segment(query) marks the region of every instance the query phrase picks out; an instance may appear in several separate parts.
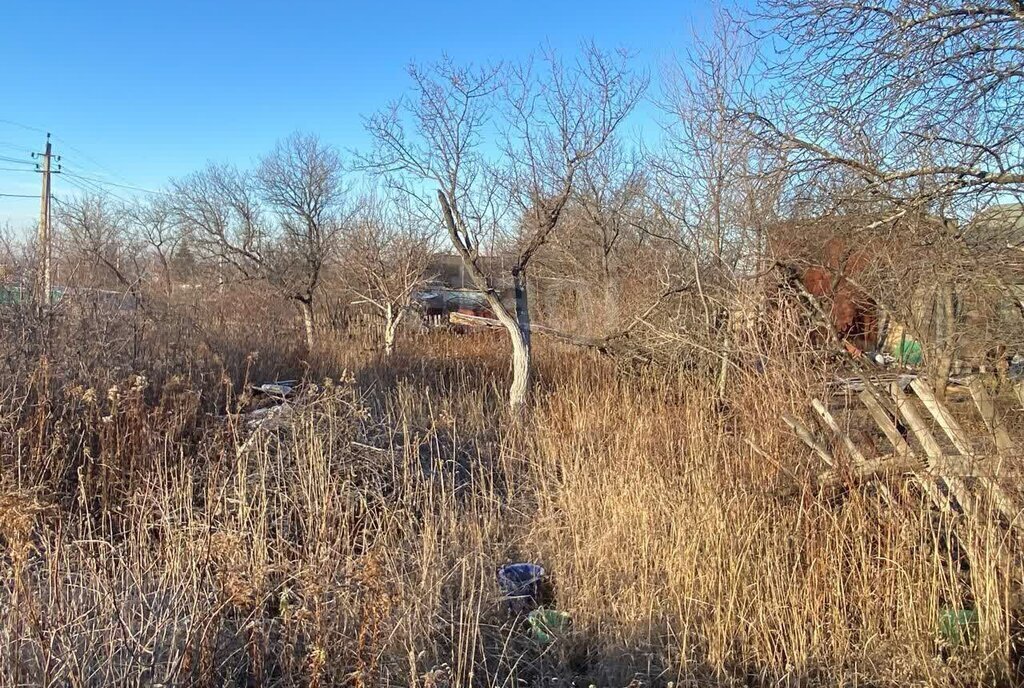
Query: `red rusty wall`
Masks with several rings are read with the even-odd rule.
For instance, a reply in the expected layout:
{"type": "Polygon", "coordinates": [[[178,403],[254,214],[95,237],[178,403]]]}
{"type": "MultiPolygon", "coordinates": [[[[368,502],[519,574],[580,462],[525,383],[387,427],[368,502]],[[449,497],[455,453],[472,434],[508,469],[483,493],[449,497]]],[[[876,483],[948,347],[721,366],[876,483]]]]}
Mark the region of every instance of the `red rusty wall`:
{"type": "Polygon", "coordinates": [[[813,260],[808,261],[810,265],[799,270],[799,277],[805,289],[812,295],[821,300],[821,305],[829,310],[833,326],[839,335],[859,349],[870,350],[877,346],[877,309],[874,300],[859,287],[849,280],[847,276],[854,279],[868,268],[871,258],[870,247],[848,252],[845,239],[834,237],[827,240],[822,246],[819,258],[820,263],[815,265],[813,260]]]}

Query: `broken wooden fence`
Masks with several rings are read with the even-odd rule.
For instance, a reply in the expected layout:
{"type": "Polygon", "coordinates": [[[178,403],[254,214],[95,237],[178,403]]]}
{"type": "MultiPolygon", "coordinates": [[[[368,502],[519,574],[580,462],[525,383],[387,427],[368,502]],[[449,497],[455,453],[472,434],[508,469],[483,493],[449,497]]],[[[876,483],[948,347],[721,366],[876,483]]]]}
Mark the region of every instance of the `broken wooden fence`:
{"type": "MultiPolygon", "coordinates": [[[[923,378],[917,378],[904,385],[897,381],[879,385],[867,379],[857,398],[891,447],[891,452],[878,456],[858,445],[821,400],[813,399],[811,405],[833,442],[824,441],[802,422],[789,414],[782,418],[801,440],[827,465],[828,469],[816,476],[814,486],[820,490],[839,486],[846,482],[873,483],[882,499],[888,502],[894,500],[885,477],[908,476],[916,480],[922,491],[937,508],[946,513],[957,513],[977,523],[985,522],[985,506],[995,510],[1006,527],[1022,535],[1020,499],[1003,487],[1001,480],[1016,472],[1018,448],[1008,433],[991,397],[979,379],[969,380],[967,387],[974,405],[991,438],[991,442],[975,442],[923,378]],[[832,449],[839,446],[848,460],[841,465],[832,449]]],[[[1024,398],[1024,392],[1018,384],[1017,394],[1024,398]]]]}

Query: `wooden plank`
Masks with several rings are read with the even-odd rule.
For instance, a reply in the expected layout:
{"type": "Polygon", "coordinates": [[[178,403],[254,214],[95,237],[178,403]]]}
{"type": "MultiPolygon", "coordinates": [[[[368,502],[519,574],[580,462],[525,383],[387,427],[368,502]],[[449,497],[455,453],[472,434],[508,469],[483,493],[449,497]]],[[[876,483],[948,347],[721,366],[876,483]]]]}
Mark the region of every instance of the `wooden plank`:
{"type": "Polygon", "coordinates": [[[815,483],[820,487],[827,487],[835,485],[850,477],[860,481],[868,481],[886,475],[895,475],[916,474],[920,463],[916,458],[910,458],[906,455],[887,454],[875,460],[869,461],[858,469],[855,469],[846,476],[836,470],[828,470],[818,475],[815,483]]]}
{"type": "Polygon", "coordinates": [[[873,389],[877,389],[877,385],[884,385],[894,381],[899,382],[905,389],[916,376],[912,374],[898,374],[868,376],[862,373],[858,375],[846,378],[835,378],[830,384],[844,391],[858,392],[873,389]]]}
{"type": "MultiPolygon", "coordinates": [[[[878,468],[877,462],[869,462],[847,433],[843,431],[834,418],[819,399],[812,399],[812,406],[832,432],[839,437],[850,456],[855,471],[862,476],[876,472],[878,468]]],[[[886,484],[879,482],[877,486],[878,494],[889,504],[895,503],[894,498],[886,484]]]]}
{"type": "Polygon", "coordinates": [[[936,398],[932,389],[924,380],[919,378],[912,381],[911,386],[915,393],[943,431],[960,453],[966,456],[974,455],[975,451],[966,433],[944,405],[936,398]]]}
{"type": "Polygon", "coordinates": [[[1015,453],[1015,444],[1007,432],[1004,424],[996,412],[993,402],[980,378],[973,378],[968,385],[971,396],[986,426],[993,436],[997,450],[1000,456],[1007,456],[1015,453]]]}
{"type": "Polygon", "coordinates": [[[895,425],[895,420],[882,406],[871,393],[865,390],[858,395],[860,399],[879,428],[887,438],[897,454],[912,454],[910,447],[895,425]]]}
{"type": "Polygon", "coordinates": [[[819,399],[813,399],[811,403],[813,408],[819,415],[830,430],[839,437],[855,466],[859,467],[864,465],[868,460],[848,435],[840,427],[833,416],[819,399]]]}
{"type": "MultiPolygon", "coordinates": [[[[870,390],[865,389],[859,397],[878,427],[885,435],[894,448],[897,458],[893,463],[900,462],[906,470],[915,471],[927,464],[915,455],[907,442],[897,429],[894,417],[884,408],[880,402],[870,390]]],[[[927,476],[918,476],[918,482],[926,496],[934,503],[939,510],[947,514],[952,513],[952,506],[937,487],[933,479],[927,476]]],[[[899,381],[892,383],[902,389],[899,381]]]]}
{"type": "Polygon", "coordinates": [[[822,444],[815,439],[810,431],[798,420],[794,417],[788,414],[782,414],[783,421],[791,428],[804,444],[811,448],[828,466],[833,467],[835,463],[833,456],[822,444]]]}
{"type": "MultiPolygon", "coordinates": [[[[976,501],[959,476],[965,474],[962,467],[959,471],[953,470],[955,465],[974,467],[970,456],[949,457],[938,454],[938,444],[931,435],[913,404],[896,384],[889,388],[899,411],[928,454],[930,473],[945,482],[949,493],[960,504],[969,525],[979,528],[984,526],[985,521],[976,501]]],[[[949,501],[941,493],[936,483],[927,476],[920,476],[920,486],[941,511],[949,511],[949,501]]],[[[966,534],[961,531],[958,540],[972,563],[980,560],[973,541],[973,527],[966,534]]],[[[999,567],[1006,571],[1012,565],[1005,552],[1001,553],[999,548],[989,553],[1000,560],[999,567]]],[[[1000,508],[998,487],[992,492],[996,506],[1000,508]]],[[[1008,515],[1011,525],[1016,523],[1013,515],[1008,515]]],[[[982,484],[994,485],[991,480],[982,484]]]]}
{"type": "Polygon", "coordinates": [[[929,430],[923,418],[917,410],[910,399],[897,384],[891,384],[890,392],[895,402],[897,410],[904,419],[908,427],[923,448],[929,460],[929,469],[934,461],[941,459],[942,455],[942,448],[929,430]]]}
{"type": "MultiPolygon", "coordinates": [[[[896,427],[895,420],[870,391],[866,389],[858,396],[877,425],[890,442],[896,453],[894,464],[899,461],[905,470],[914,471],[926,465],[912,451],[909,445],[896,427]]],[[[934,482],[928,478],[919,481],[924,491],[940,509],[948,512],[952,510],[950,504],[935,488],[934,482]]]]}
{"type": "MultiPolygon", "coordinates": [[[[971,464],[974,453],[974,449],[966,433],[944,405],[936,399],[931,389],[924,380],[919,379],[912,382],[912,387],[941,428],[957,449],[971,464]]],[[[994,506],[1014,528],[1022,528],[1017,519],[1018,511],[1014,506],[1013,502],[995,480],[997,475],[979,477],[980,484],[988,493],[994,506]]],[[[978,462],[991,471],[978,470],[973,472],[993,472],[991,462],[978,462]]],[[[953,486],[947,477],[947,481],[952,490],[953,486]]]]}
{"type": "Polygon", "coordinates": [[[458,312],[451,312],[449,315],[449,322],[454,325],[460,325],[501,329],[505,328],[503,324],[495,318],[471,315],[458,312]]]}
{"type": "MultiPolygon", "coordinates": [[[[965,512],[973,517],[975,513],[974,505],[965,487],[959,479],[944,475],[946,472],[941,447],[928,429],[922,417],[914,406],[911,400],[897,384],[891,384],[890,391],[897,409],[906,422],[908,427],[922,446],[928,458],[928,469],[934,476],[944,480],[950,492],[962,506],[965,512]]],[[[943,497],[930,476],[921,476],[920,483],[922,488],[941,511],[949,511],[948,501],[943,497]]]]}
{"type": "Polygon", "coordinates": [[[886,454],[874,460],[870,460],[860,468],[847,471],[842,471],[831,469],[822,472],[815,479],[816,484],[821,487],[828,487],[850,479],[861,481],[868,481],[886,475],[894,475],[915,476],[921,479],[927,479],[927,473],[923,477],[921,469],[923,463],[919,457],[913,454],[886,454]]]}

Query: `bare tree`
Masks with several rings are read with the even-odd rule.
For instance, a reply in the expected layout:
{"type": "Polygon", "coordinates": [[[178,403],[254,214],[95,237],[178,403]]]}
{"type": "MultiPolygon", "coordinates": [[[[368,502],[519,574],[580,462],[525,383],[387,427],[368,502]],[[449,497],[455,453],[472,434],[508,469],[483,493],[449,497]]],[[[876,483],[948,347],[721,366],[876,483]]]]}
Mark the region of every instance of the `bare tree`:
{"type": "Polygon", "coordinates": [[[872,3],[849,0],[768,0],[749,25],[783,50],[762,77],[776,98],[761,94],[742,109],[758,139],[781,152],[790,187],[810,213],[852,216],[847,232],[863,239],[875,232],[903,228],[919,256],[935,270],[901,270],[900,280],[890,278],[887,292],[906,295],[903,304],[885,303],[886,310],[902,313],[904,324],[921,323],[920,329],[930,331],[926,359],[936,379],[947,379],[959,343],[954,324],[956,295],[986,274],[994,280],[993,267],[1007,263],[1006,255],[963,251],[963,222],[996,199],[1018,197],[1024,189],[1024,161],[1019,123],[1024,112],[1024,8],[1017,2],[965,3],[927,0],[884,0],[872,3]]]}
{"type": "Polygon", "coordinates": [[[210,164],[203,170],[173,182],[174,196],[174,211],[184,228],[193,238],[196,249],[206,258],[216,261],[221,272],[220,280],[224,278],[223,271],[229,267],[242,279],[257,279],[263,276],[267,260],[264,252],[271,239],[269,228],[265,222],[252,175],[231,166],[210,164]]]}
{"type": "Polygon", "coordinates": [[[19,291],[29,280],[30,267],[34,262],[31,248],[28,242],[18,236],[9,223],[5,223],[0,229],[0,285],[17,285],[19,291]]]}
{"type": "Polygon", "coordinates": [[[141,298],[140,287],[146,275],[147,268],[144,248],[129,228],[123,205],[105,194],[90,193],[70,198],[59,205],[57,218],[61,232],[62,254],[67,271],[75,274],[79,283],[84,282],[91,287],[123,289],[137,299],[141,298]]]}
{"type": "Polygon", "coordinates": [[[124,210],[131,232],[148,246],[159,265],[165,296],[169,299],[173,295],[175,277],[173,268],[183,236],[175,217],[172,204],[166,196],[161,195],[147,200],[128,204],[124,210]]]}
{"type": "Polygon", "coordinates": [[[433,233],[423,226],[422,220],[409,210],[407,198],[382,198],[372,197],[362,202],[345,241],[341,263],[345,281],[360,303],[368,304],[384,321],[384,352],[389,356],[393,353],[398,326],[410,308],[415,290],[423,284],[435,244],[433,233]]]}
{"type": "Polygon", "coordinates": [[[263,158],[257,172],[258,186],[264,200],[278,218],[277,240],[272,247],[274,259],[269,278],[299,304],[302,313],[307,346],[312,347],[314,342],[314,297],[323,280],[325,267],[337,247],[337,237],[351,211],[347,205],[347,189],[339,154],[333,147],[326,145],[314,135],[295,134],[278,143],[271,153],[263,158]]]}
{"type": "Polygon", "coordinates": [[[305,341],[310,348],[315,342],[314,300],[323,281],[325,268],[337,248],[337,240],[350,212],[340,158],[336,151],[313,136],[296,134],[281,142],[261,162],[255,174],[224,165],[210,165],[203,171],[174,182],[176,214],[184,230],[190,233],[196,248],[241,279],[265,281],[281,294],[296,303],[301,314],[305,341]]]}
{"type": "MultiPolygon", "coordinates": [[[[622,317],[636,311],[625,302],[645,302],[651,297],[650,286],[658,284],[660,260],[650,261],[656,257],[650,238],[644,230],[648,208],[648,161],[638,150],[627,145],[620,136],[614,136],[581,168],[573,195],[562,216],[563,226],[535,256],[533,277],[535,284],[545,284],[545,290],[536,289],[547,311],[553,300],[570,300],[578,321],[572,329],[589,334],[608,334],[622,326],[622,317]]],[[[572,316],[564,305],[558,319],[566,323],[572,316]]]]}
{"type": "Polygon", "coordinates": [[[770,107],[750,112],[760,133],[789,150],[791,165],[816,173],[829,166],[841,166],[851,173],[846,179],[860,192],[895,200],[905,213],[926,204],[942,209],[955,201],[968,204],[996,193],[1019,193],[1024,187],[1024,162],[1019,153],[1022,140],[1019,123],[1024,115],[1024,9],[1014,0],[977,3],[925,0],[884,0],[876,3],[856,0],[768,0],[753,19],[752,28],[784,46],[782,57],[766,75],[771,84],[788,86],[785,110],[770,107]]]}
{"type": "Polygon", "coordinates": [[[738,345],[732,322],[746,307],[747,280],[756,280],[763,267],[766,243],[763,230],[776,213],[777,194],[773,159],[766,160],[744,121],[734,115],[737,104],[743,102],[754,54],[736,25],[720,14],[706,35],[697,37],[687,53],[664,67],[662,90],[656,104],[662,112],[663,146],[650,155],[649,187],[653,212],[643,229],[667,244],[666,252],[675,253],[675,269],[689,275],[696,285],[696,299],[684,303],[671,318],[664,319],[660,328],[669,341],[685,337],[691,349],[717,357],[718,394],[725,395],[728,371],[738,345]]]}
{"type": "Polygon", "coordinates": [[[671,234],[699,268],[707,273],[702,280],[713,278],[720,283],[734,279],[736,270],[753,271],[765,247],[761,229],[776,212],[777,193],[770,169],[775,160],[764,161],[745,123],[735,116],[735,108],[743,101],[753,56],[734,23],[719,15],[709,36],[698,38],[686,58],[668,65],[663,76],[663,94],[658,104],[664,114],[664,148],[652,158],[658,205],[671,234]]]}
{"type": "Polygon", "coordinates": [[[531,374],[531,335],[527,272],[531,259],[557,229],[584,163],[598,152],[634,108],[646,86],[646,79],[635,76],[624,53],[608,54],[588,45],[578,60],[569,66],[549,52],[538,62],[519,67],[477,69],[460,67],[446,59],[428,69],[410,68],[415,95],[368,119],[367,126],[376,143],[373,152],[364,159],[368,167],[386,175],[419,199],[420,207],[429,207],[421,189],[424,183],[437,184],[435,212],[474,282],[481,287],[489,306],[508,333],[512,347],[513,380],[509,392],[510,407],[516,412],[526,407],[531,374]],[[514,294],[514,305],[504,302],[481,262],[484,244],[500,233],[512,234],[514,253],[507,272],[514,294]],[[483,143],[489,136],[502,155],[495,161],[484,160],[483,143]]]}

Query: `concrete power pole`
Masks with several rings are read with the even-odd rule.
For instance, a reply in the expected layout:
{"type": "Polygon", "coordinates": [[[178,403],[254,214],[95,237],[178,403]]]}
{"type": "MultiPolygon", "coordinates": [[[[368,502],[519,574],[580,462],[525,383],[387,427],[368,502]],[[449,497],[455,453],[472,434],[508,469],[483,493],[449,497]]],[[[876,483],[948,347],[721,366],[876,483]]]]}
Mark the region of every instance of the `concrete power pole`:
{"type": "Polygon", "coordinates": [[[39,227],[38,232],[39,274],[36,298],[37,305],[41,307],[48,307],[52,305],[52,240],[50,208],[51,204],[51,175],[59,170],[53,170],[52,163],[54,159],[49,133],[47,133],[45,151],[41,154],[42,162],[37,165],[37,171],[42,172],[42,183],[39,227]]]}

